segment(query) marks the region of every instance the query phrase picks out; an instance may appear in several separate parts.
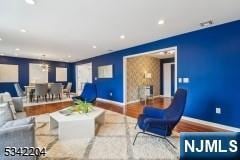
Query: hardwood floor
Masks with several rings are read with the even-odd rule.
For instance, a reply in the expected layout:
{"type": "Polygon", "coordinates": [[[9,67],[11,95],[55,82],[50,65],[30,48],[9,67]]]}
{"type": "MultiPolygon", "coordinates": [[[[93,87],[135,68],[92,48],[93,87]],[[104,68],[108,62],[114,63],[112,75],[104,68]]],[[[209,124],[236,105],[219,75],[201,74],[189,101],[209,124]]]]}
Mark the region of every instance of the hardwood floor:
{"type": "Polygon", "coordinates": [[[24,111],[25,111],[27,116],[41,115],[39,114],[41,114],[54,112],[58,110],[60,110],[69,106],[72,105],[72,101],[67,101],[63,102],[59,102],[47,104],[41,104],[32,106],[24,107],[24,111]]]}
{"type": "Polygon", "coordinates": [[[145,106],[145,103],[143,102],[141,102],[129,104],[126,107],[125,114],[132,117],[137,118],[140,113],[142,113],[143,109],[146,105],[153,106],[157,108],[159,108],[163,109],[168,107],[171,102],[171,99],[169,98],[155,98],[154,100],[150,101],[149,100],[145,106]]]}
{"type": "MultiPolygon", "coordinates": [[[[125,113],[124,113],[123,108],[112,104],[110,106],[108,103],[98,102],[97,101],[96,106],[97,106],[113,111],[124,114],[125,114],[131,117],[137,118],[138,116],[138,115],[142,113],[143,109],[146,105],[143,103],[137,103],[129,104],[126,106],[125,107],[125,113]]],[[[175,128],[174,131],[179,132],[177,133],[184,132],[212,132],[227,131],[222,129],[196,123],[189,121],[185,120],[181,120],[175,128]]],[[[154,107],[163,109],[168,107],[171,102],[171,99],[169,98],[156,98],[153,100],[154,101],[147,104],[148,105],[154,106],[154,107]]]]}
{"type": "MultiPolygon", "coordinates": [[[[96,106],[109,110],[123,114],[125,114],[131,117],[137,118],[139,114],[141,114],[145,105],[144,103],[138,103],[128,104],[125,108],[125,112],[123,109],[124,107],[122,107],[112,104],[104,102],[97,101],[95,104],[96,106]]],[[[175,128],[174,131],[178,132],[208,132],[227,131],[222,129],[196,123],[189,121],[185,120],[181,120],[175,128]]],[[[27,107],[25,109],[27,116],[31,116],[36,115],[53,112],[64,108],[69,106],[73,103],[71,102],[61,102],[57,103],[53,103],[44,105],[39,105],[27,107]]],[[[171,102],[171,98],[155,98],[149,105],[159,108],[167,108],[171,102]]]]}

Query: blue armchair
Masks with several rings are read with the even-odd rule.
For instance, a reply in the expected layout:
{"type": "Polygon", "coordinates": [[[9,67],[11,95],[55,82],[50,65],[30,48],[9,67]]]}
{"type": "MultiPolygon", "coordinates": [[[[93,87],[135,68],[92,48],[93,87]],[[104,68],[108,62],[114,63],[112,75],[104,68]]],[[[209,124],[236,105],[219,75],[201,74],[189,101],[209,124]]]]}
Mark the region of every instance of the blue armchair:
{"type": "Polygon", "coordinates": [[[73,97],[72,99],[74,100],[78,100],[85,101],[89,103],[94,103],[97,97],[97,92],[96,85],[92,83],[86,83],[84,86],[83,92],[82,92],[80,96],[73,97]]]}
{"type": "Polygon", "coordinates": [[[175,148],[176,148],[166,137],[171,135],[172,131],[176,125],[180,120],[183,114],[186,102],[187,92],[186,90],[182,89],[178,89],[174,96],[174,97],[171,104],[170,105],[167,109],[163,109],[155,108],[150,106],[146,106],[143,111],[143,113],[139,115],[137,123],[135,128],[138,126],[142,131],[137,133],[134,140],[133,145],[134,145],[137,138],[139,134],[144,134],[165,139],[175,148]]]}

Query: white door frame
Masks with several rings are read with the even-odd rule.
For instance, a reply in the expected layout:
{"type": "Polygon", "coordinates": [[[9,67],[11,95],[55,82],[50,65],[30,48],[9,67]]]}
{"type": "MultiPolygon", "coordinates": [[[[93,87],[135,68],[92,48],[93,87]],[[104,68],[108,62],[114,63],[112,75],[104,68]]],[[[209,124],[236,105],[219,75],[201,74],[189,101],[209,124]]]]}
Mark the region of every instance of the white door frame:
{"type": "MultiPolygon", "coordinates": [[[[87,63],[79,64],[75,65],[75,74],[76,88],[76,94],[78,90],[78,66],[85,65],[91,65],[91,69],[92,67],[92,62],[87,63]]],[[[92,72],[93,74],[93,71],[92,72]]]]}
{"type": "MultiPolygon", "coordinates": [[[[161,52],[168,50],[175,50],[175,92],[177,89],[177,46],[175,46],[173,47],[165,48],[157,50],[151,51],[140,53],[135,54],[127,56],[124,56],[123,59],[123,99],[124,107],[127,103],[127,92],[126,94],[127,90],[127,59],[130,58],[134,57],[141,56],[145,55],[150,54],[161,52]]],[[[125,106],[124,109],[125,111],[125,106]]]]}

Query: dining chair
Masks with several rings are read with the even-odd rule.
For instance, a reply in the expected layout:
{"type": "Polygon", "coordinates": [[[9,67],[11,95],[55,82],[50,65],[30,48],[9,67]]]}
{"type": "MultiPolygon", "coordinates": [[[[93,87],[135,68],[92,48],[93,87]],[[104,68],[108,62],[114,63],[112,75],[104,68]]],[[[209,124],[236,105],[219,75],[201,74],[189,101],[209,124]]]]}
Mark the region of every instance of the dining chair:
{"type": "Polygon", "coordinates": [[[44,98],[47,103],[48,86],[48,84],[46,83],[42,84],[35,84],[35,95],[37,99],[37,103],[38,103],[38,99],[42,97],[44,98]]]}
{"type": "Polygon", "coordinates": [[[61,100],[62,88],[62,84],[60,83],[52,83],[50,89],[49,93],[52,97],[52,101],[55,95],[57,97],[61,100]]]}
{"type": "Polygon", "coordinates": [[[15,83],[14,86],[18,97],[25,97],[26,95],[26,94],[22,89],[19,84],[20,83],[15,83]]]}
{"type": "Polygon", "coordinates": [[[68,82],[66,87],[67,88],[63,89],[63,93],[67,95],[67,97],[70,97],[71,90],[72,86],[72,82],[68,82]]]}

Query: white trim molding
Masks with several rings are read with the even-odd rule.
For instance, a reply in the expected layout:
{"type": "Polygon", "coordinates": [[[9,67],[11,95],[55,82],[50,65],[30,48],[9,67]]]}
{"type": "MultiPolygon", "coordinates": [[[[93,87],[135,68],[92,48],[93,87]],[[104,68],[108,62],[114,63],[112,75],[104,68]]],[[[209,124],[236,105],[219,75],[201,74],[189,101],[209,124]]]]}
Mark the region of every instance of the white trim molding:
{"type": "MultiPolygon", "coordinates": [[[[240,128],[233,127],[217,123],[207,121],[194,118],[185,116],[182,116],[182,119],[185,120],[193,122],[204,125],[213,127],[226,130],[236,132],[240,132],[240,128]]],[[[97,101],[99,101],[112,104],[122,107],[126,106],[123,104],[125,103],[110,100],[101,98],[97,98],[97,101]]],[[[160,94],[159,96],[161,96],[160,94]]]]}
{"type": "Polygon", "coordinates": [[[101,98],[98,98],[95,100],[108,103],[116,105],[122,107],[124,106],[124,103],[110,100],[101,98]]]}
{"type": "Polygon", "coordinates": [[[182,116],[182,119],[185,120],[201,124],[213,127],[222,129],[235,132],[240,132],[240,128],[233,127],[225,125],[224,125],[217,123],[207,121],[194,118],[185,116],[182,116]]]}
{"type": "Polygon", "coordinates": [[[156,53],[168,50],[175,50],[175,92],[177,89],[177,84],[178,86],[177,79],[177,59],[178,61],[177,54],[177,46],[175,46],[171,47],[165,48],[149,51],[141,53],[133,54],[134,55],[123,56],[123,104],[127,105],[127,79],[126,81],[127,77],[127,59],[130,58],[140,56],[156,53]]]}

